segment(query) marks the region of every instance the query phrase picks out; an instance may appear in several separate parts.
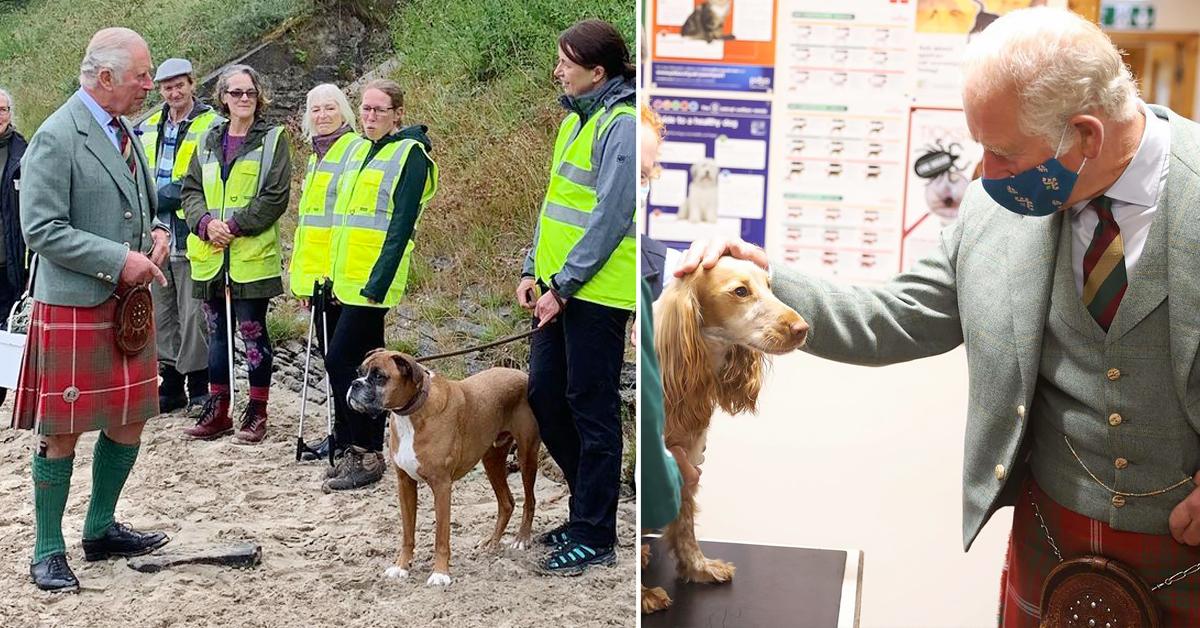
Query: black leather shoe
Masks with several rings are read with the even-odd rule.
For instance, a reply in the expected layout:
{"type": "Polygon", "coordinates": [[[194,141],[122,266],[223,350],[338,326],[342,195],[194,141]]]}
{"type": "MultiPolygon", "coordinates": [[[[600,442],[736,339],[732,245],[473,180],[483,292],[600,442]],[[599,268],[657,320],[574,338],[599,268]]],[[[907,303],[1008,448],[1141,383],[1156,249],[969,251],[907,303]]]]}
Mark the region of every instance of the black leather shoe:
{"type": "MultiPolygon", "coordinates": [[[[304,451],[302,454],[302,460],[307,461],[328,459],[329,453],[329,445],[330,439],[327,437],[317,443],[309,445],[310,451],[304,451]],[[317,452],[314,455],[313,451],[317,452]]],[[[334,455],[335,460],[340,459],[344,454],[344,448],[340,447],[335,450],[334,455]]]]}
{"type": "Polygon", "coordinates": [[[30,565],[30,573],[33,580],[39,589],[46,591],[70,593],[79,591],[79,582],[68,564],[65,554],[52,555],[40,561],[30,565]]]}
{"type": "Polygon", "coordinates": [[[151,552],[165,545],[169,540],[166,534],[159,532],[153,532],[145,533],[134,530],[121,523],[113,523],[101,538],[91,540],[83,539],[83,547],[86,561],[104,560],[113,557],[130,557],[143,555],[151,552]]]}

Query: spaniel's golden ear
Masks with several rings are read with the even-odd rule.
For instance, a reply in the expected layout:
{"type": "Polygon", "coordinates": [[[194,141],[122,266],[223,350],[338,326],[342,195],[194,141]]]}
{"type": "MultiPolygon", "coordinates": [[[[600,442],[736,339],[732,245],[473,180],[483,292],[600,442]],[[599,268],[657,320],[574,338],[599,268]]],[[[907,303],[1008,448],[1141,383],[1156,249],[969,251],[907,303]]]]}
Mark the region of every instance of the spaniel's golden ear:
{"type": "Polygon", "coordinates": [[[655,307],[655,345],[662,368],[664,400],[668,433],[672,430],[672,421],[682,420],[694,413],[686,411],[689,406],[696,405],[698,410],[707,404],[711,412],[713,379],[707,351],[701,333],[701,314],[698,302],[693,292],[696,281],[682,280],[669,286],[655,307]]]}
{"type": "Polygon", "coordinates": [[[743,412],[755,412],[757,398],[761,389],[767,359],[765,355],[755,350],[740,346],[735,346],[729,351],[717,380],[716,389],[716,400],[722,408],[731,415],[743,412]]]}

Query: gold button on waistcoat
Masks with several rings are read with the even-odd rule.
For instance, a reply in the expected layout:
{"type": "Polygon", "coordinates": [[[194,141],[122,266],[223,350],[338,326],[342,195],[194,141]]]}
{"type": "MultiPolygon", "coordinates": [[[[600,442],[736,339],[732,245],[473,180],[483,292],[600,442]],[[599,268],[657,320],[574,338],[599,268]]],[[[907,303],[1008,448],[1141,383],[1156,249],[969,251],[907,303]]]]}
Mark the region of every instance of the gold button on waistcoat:
{"type": "Polygon", "coordinates": [[[1113,381],[1118,380],[1121,376],[1121,371],[1116,368],[1111,368],[1107,370],[1106,376],[1108,380],[1113,381]]]}
{"type": "Polygon", "coordinates": [[[1125,497],[1121,495],[1114,495],[1111,502],[1114,507],[1119,508],[1123,507],[1126,503],[1125,497]]]}
{"type": "Polygon", "coordinates": [[[1118,413],[1113,413],[1108,417],[1108,421],[1111,426],[1119,426],[1123,422],[1123,418],[1118,413]]]}
{"type": "Polygon", "coordinates": [[[1128,460],[1122,457],[1118,457],[1114,462],[1114,467],[1119,470],[1125,469],[1128,465],[1128,460]]]}
{"type": "Polygon", "coordinates": [[[1006,470],[1004,465],[996,465],[994,472],[995,476],[998,481],[1002,481],[1006,476],[1006,470]]]}

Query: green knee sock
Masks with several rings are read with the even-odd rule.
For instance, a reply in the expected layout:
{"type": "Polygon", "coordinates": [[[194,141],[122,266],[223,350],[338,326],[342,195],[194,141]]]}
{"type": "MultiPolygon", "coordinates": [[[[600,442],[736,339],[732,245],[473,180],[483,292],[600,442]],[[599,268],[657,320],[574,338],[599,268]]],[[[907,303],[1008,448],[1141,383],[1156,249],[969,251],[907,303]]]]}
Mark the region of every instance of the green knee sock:
{"type": "Polygon", "coordinates": [[[93,484],[88,510],[84,523],[83,538],[89,540],[101,537],[113,523],[116,504],[131,469],[137,457],[140,445],[126,445],[114,442],[101,432],[95,447],[92,466],[93,484]]]}
{"type": "Polygon", "coordinates": [[[36,537],[34,549],[33,561],[37,562],[57,553],[65,553],[65,544],[62,533],[62,519],[68,497],[74,457],[50,459],[35,455],[32,464],[32,475],[34,486],[34,499],[36,523],[36,537]]]}

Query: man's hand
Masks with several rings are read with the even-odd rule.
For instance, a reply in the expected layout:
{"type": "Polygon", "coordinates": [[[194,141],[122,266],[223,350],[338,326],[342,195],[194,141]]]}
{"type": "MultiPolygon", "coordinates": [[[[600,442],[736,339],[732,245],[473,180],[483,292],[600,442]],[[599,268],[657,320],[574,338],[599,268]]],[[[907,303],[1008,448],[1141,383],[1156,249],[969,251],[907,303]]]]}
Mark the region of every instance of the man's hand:
{"type": "Polygon", "coordinates": [[[170,233],[163,229],[153,229],[151,235],[154,243],[150,257],[151,261],[160,268],[162,268],[167,259],[169,253],[170,239],[170,233]]]}
{"type": "Polygon", "coordinates": [[[518,304],[524,309],[530,311],[534,309],[536,301],[536,280],[531,277],[523,277],[517,287],[515,292],[518,304]]]}
{"type": "Polygon", "coordinates": [[[677,445],[669,449],[678,466],[686,488],[697,486],[702,472],[699,467],[691,464],[686,452],[683,447],[677,445]]]}
{"type": "Polygon", "coordinates": [[[158,266],[152,262],[150,258],[140,252],[128,251],[126,257],[125,262],[120,274],[119,281],[120,285],[139,286],[146,285],[155,280],[163,287],[168,285],[167,280],[158,266]]]}
{"type": "Polygon", "coordinates": [[[711,269],[723,255],[727,255],[740,259],[749,260],[765,270],[769,270],[769,261],[764,250],[739,238],[717,238],[709,240],[700,240],[693,242],[673,274],[677,277],[682,277],[692,272],[701,266],[705,269],[711,269]]]}
{"type": "MultiPolygon", "coordinates": [[[[1174,508],[1170,514],[1168,520],[1170,532],[1175,540],[1180,543],[1191,546],[1200,545],[1200,486],[1196,486],[1189,495],[1174,508]]],[[[1194,476],[1193,481],[1196,485],[1200,485],[1200,471],[1194,476]]]]}
{"type": "Polygon", "coordinates": [[[220,249],[227,248],[234,238],[226,222],[214,218],[209,221],[207,225],[207,232],[209,241],[215,246],[220,249]]]}
{"type": "Polygon", "coordinates": [[[562,311],[563,306],[558,297],[552,290],[549,290],[538,299],[534,308],[534,315],[538,320],[538,327],[539,329],[553,321],[562,311]]]}

